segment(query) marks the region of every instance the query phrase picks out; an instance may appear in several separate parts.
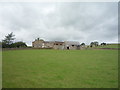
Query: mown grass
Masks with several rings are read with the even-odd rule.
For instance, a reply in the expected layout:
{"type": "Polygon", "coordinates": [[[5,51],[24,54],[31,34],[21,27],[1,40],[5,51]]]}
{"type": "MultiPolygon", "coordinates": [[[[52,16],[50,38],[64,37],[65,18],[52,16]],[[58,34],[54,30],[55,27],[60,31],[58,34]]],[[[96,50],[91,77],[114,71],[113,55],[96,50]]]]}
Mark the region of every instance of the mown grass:
{"type": "Polygon", "coordinates": [[[110,44],[112,45],[107,45],[101,46],[101,45],[94,48],[120,48],[120,44],[110,44]]]}
{"type": "Polygon", "coordinates": [[[11,51],[3,51],[3,88],[117,88],[118,86],[118,51],[116,50],[13,50],[11,51]]]}

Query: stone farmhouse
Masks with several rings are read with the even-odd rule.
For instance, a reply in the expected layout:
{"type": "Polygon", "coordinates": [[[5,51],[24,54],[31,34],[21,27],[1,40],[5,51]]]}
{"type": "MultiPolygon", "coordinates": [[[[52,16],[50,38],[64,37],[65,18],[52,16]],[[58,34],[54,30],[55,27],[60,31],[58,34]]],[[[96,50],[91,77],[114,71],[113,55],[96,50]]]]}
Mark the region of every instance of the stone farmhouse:
{"type": "Polygon", "coordinates": [[[32,47],[35,48],[45,48],[58,49],[65,50],[63,49],[73,50],[77,50],[78,49],[79,51],[80,47],[80,43],[79,42],[71,41],[63,41],[65,42],[57,41],[45,41],[41,39],[39,40],[40,39],[36,39],[36,40],[32,42],[32,47]]]}

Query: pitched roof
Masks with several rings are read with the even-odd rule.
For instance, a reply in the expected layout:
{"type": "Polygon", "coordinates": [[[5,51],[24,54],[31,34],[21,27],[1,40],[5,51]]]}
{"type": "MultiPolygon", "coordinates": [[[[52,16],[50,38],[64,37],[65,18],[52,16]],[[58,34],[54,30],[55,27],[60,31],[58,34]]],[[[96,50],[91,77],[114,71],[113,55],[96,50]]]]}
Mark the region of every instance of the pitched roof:
{"type": "Polygon", "coordinates": [[[65,44],[68,45],[80,45],[80,43],[75,41],[65,41],[65,44]]]}

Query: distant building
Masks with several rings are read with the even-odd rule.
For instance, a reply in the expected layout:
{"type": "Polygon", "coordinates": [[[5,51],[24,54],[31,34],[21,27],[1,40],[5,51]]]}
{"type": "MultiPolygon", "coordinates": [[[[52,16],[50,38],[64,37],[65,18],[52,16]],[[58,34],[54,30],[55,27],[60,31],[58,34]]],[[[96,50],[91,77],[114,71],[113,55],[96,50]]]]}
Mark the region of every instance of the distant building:
{"type": "Polygon", "coordinates": [[[79,42],[71,41],[65,41],[64,44],[64,46],[65,44],[64,49],[68,49],[73,50],[80,49],[80,43],[79,42]]]}
{"type": "Polygon", "coordinates": [[[41,39],[39,40],[40,39],[36,39],[36,40],[32,42],[33,49],[34,48],[46,48],[59,49],[63,50],[66,49],[71,50],[75,50],[80,49],[80,43],[79,42],[71,41],[66,41],[62,42],[58,41],[45,41],[41,39]]]}

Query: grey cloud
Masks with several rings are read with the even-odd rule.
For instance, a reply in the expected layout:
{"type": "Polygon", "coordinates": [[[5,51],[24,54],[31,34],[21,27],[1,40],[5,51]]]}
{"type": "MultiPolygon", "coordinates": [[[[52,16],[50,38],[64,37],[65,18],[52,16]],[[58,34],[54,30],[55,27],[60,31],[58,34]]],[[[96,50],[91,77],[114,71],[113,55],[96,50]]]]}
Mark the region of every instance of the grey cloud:
{"type": "Polygon", "coordinates": [[[33,40],[38,37],[42,38],[46,40],[58,40],[62,41],[67,40],[76,40],[80,42],[84,42],[88,44],[93,40],[97,40],[101,42],[105,41],[112,42],[117,42],[118,29],[117,26],[117,20],[118,14],[117,9],[117,3],[95,3],[89,2],[91,3],[84,3],[80,2],[75,3],[69,2],[71,3],[4,3],[4,6],[1,2],[0,5],[0,31],[3,35],[1,37],[2,39],[5,34],[12,32],[14,32],[16,36],[17,40],[22,40],[26,42],[30,45],[33,40]]]}

